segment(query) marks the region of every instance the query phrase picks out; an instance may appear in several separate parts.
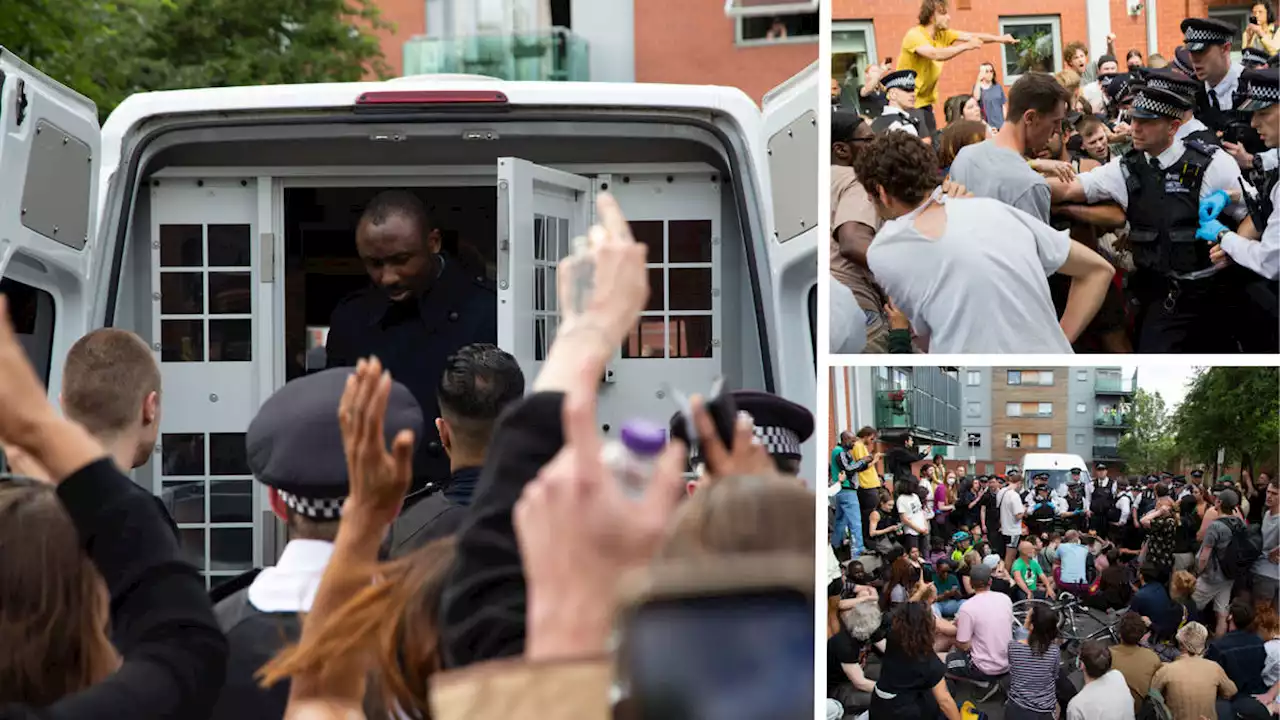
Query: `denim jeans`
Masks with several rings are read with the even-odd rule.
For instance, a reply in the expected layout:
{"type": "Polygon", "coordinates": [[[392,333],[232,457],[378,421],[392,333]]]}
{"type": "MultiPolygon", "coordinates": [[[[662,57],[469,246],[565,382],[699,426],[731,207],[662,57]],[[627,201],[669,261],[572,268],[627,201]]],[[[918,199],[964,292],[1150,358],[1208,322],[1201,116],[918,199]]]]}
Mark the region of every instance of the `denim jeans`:
{"type": "Polygon", "coordinates": [[[946,618],[955,617],[964,601],[963,599],[950,599],[948,600],[942,600],[935,603],[941,615],[946,618]]]}
{"type": "Polygon", "coordinates": [[[834,498],[836,509],[836,517],[830,542],[833,547],[838,547],[843,541],[847,533],[851,538],[851,546],[852,556],[858,556],[864,552],[862,521],[857,491],[852,489],[842,489],[834,498]]]}

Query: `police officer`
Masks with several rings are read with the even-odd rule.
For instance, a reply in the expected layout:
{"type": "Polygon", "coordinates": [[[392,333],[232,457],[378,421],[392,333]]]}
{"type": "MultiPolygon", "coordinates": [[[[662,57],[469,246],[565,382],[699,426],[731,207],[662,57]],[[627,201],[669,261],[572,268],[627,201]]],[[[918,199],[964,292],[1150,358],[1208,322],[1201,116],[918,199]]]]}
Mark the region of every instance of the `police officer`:
{"type": "Polygon", "coordinates": [[[1195,469],[1190,474],[1191,479],[1189,483],[1183,487],[1177,498],[1179,500],[1192,494],[1192,486],[1203,487],[1203,470],[1195,469]]]}
{"type": "MultiPolygon", "coordinates": [[[[299,614],[308,612],[330,557],[338,529],[342,505],[348,492],[347,466],[337,411],[350,368],[329,369],[288,383],[267,400],[250,425],[246,436],[247,462],[256,479],[268,487],[270,508],[287,526],[290,538],[276,565],[239,577],[229,595],[216,601],[215,613],[229,646],[226,682],[212,715],[213,720],[278,720],[284,716],[289,694],[289,682],[262,689],[253,675],[287,643],[296,641],[300,632],[299,614]]],[[[389,395],[384,429],[388,445],[401,430],[410,429],[419,438],[426,425],[418,403],[406,387],[395,381],[389,395]]]]}
{"type": "Polygon", "coordinates": [[[1195,239],[1200,220],[1200,201],[1220,191],[1239,193],[1240,168],[1229,156],[1194,140],[1178,141],[1174,136],[1190,104],[1175,92],[1137,85],[1132,102],[1134,148],[1120,160],[1081,174],[1071,181],[1049,180],[1054,202],[1089,202],[1115,201],[1125,208],[1130,228],[1129,240],[1136,270],[1128,279],[1139,317],[1137,353],[1208,352],[1238,351],[1237,328],[1223,316],[1225,309],[1237,304],[1242,296],[1228,278],[1217,278],[1220,269],[1209,260],[1209,245],[1195,239]]]}
{"type": "MultiPolygon", "coordinates": [[[[419,199],[408,191],[394,190],[381,193],[368,204],[356,230],[356,248],[374,286],[343,298],[333,312],[326,346],[328,367],[353,366],[360,357],[377,356],[394,377],[411,391],[427,416],[438,417],[436,390],[447,358],[467,344],[497,342],[497,311],[495,287],[484,277],[467,273],[458,261],[441,254],[441,233],[419,199]]],[[[440,444],[436,428],[428,427],[415,455],[415,491],[428,484],[441,485],[449,479],[449,463],[440,444]]]]}
{"type": "Polygon", "coordinates": [[[916,72],[912,70],[898,70],[883,76],[882,83],[886,90],[888,103],[884,108],[881,115],[872,121],[872,130],[879,135],[892,131],[903,131],[922,138],[927,138],[927,132],[915,112],[916,86],[916,72]]]}
{"type": "Polygon", "coordinates": [[[1033,476],[1033,488],[1031,492],[1031,498],[1025,518],[1029,533],[1033,535],[1039,535],[1051,531],[1057,512],[1053,502],[1052,492],[1048,485],[1049,475],[1045,473],[1038,473],[1033,476]]]}
{"type": "Polygon", "coordinates": [[[1074,529],[1082,533],[1086,531],[1087,521],[1087,507],[1084,495],[1084,483],[1077,479],[1068,481],[1066,497],[1061,499],[1058,505],[1059,514],[1066,529],[1074,529]]]}
{"type": "MultiPolygon", "coordinates": [[[[1270,187],[1258,187],[1259,195],[1253,199],[1250,215],[1252,230],[1241,228],[1247,235],[1261,237],[1259,242],[1237,232],[1232,232],[1216,218],[1201,225],[1201,238],[1212,238],[1216,244],[1211,254],[1211,259],[1217,261],[1229,260],[1274,283],[1280,276],[1280,220],[1275,217],[1276,206],[1280,206],[1280,182],[1276,181],[1276,171],[1261,173],[1261,180],[1270,187]]],[[[1241,111],[1252,113],[1251,122],[1269,148],[1280,146],[1280,68],[1264,68],[1245,71],[1241,76],[1239,97],[1241,111]]],[[[1226,198],[1218,198],[1221,204],[1226,198]]]]}
{"type": "Polygon", "coordinates": [[[1093,486],[1087,497],[1089,528],[1099,537],[1105,539],[1109,536],[1110,524],[1110,517],[1115,504],[1115,481],[1108,476],[1108,467],[1103,463],[1097,463],[1095,467],[1096,476],[1093,482],[1093,486]]]}
{"type": "Polygon", "coordinates": [[[1221,147],[1221,140],[1216,132],[1207,127],[1201,120],[1195,117],[1194,110],[1198,91],[1202,90],[1203,84],[1191,77],[1172,67],[1164,68],[1145,68],[1140,71],[1142,82],[1148,87],[1170,91],[1181,96],[1192,106],[1186,110],[1175,133],[1175,139],[1181,141],[1196,140],[1206,145],[1221,147]]]}
{"type": "Polygon", "coordinates": [[[1270,57],[1262,50],[1252,47],[1247,47],[1241,51],[1241,56],[1240,63],[1245,70],[1266,67],[1269,63],[1270,57]]]}
{"type": "MultiPolygon", "coordinates": [[[[754,436],[772,458],[778,472],[783,475],[797,477],[801,467],[802,457],[802,445],[812,436],[814,429],[814,419],[812,413],[803,406],[767,392],[748,390],[739,390],[729,393],[739,413],[750,414],[754,424],[754,436]]],[[[670,421],[671,436],[691,445],[691,461],[695,468],[705,463],[700,454],[700,446],[690,443],[690,437],[684,415],[678,412],[670,421]]],[[[694,491],[697,483],[690,482],[687,489],[691,495],[694,491]]]]}
{"type": "Polygon", "coordinates": [[[1243,144],[1247,152],[1256,153],[1265,149],[1256,133],[1250,130],[1247,119],[1236,111],[1234,96],[1243,66],[1231,60],[1231,46],[1237,29],[1225,21],[1206,18],[1187,18],[1179,25],[1184,35],[1184,45],[1190,54],[1195,77],[1204,83],[1204,104],[1197,108],[1196,114],[1209,128],[1222,133],[1224,141],[1243,144]]]}

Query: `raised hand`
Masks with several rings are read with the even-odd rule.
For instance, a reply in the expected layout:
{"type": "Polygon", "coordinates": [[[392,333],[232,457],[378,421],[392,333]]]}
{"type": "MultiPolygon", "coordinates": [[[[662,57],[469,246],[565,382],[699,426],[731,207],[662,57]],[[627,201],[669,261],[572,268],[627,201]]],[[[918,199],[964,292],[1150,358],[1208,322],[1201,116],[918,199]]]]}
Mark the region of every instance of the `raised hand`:
{"type": "Polygon", "coordinates": [[[343,508],[343,517],[357,517],[387,526],[396,518],[412,480],[412,460],[414,448],[414,432],[407,429],[397,434],[389,451],[384,436],[385,416],[392,383],[390,374],[384,371],[379,360],[375,357],[359,361],[354,374],[349,376],[338,410],[348,468],[350,491],[343,508]]]}

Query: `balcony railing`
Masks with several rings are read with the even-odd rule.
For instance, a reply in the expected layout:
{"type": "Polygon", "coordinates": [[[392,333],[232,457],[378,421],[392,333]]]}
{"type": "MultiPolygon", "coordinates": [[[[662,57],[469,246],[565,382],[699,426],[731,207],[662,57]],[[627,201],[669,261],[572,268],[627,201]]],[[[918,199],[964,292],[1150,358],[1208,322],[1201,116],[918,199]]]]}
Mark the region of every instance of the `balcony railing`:
{"type": "Polygon", "coordinates": [[[511,81],[590,81],[588,42],[565,28],[549,28],[538,32],[497,35],[476,35],[445,39],[417,37],[406,42],[404,48],[404,75],[437,74],[469,74],[489,76],[511,81]]]}
{"type": "Polygon", "coordinates": [[[1136,391],[1136,375],[1127,379],[1118,376],[1098,375],[1095,380],[1095,393],[1130,395],[1136,391]]]}
{"type": "Polygon", "coordinates": [[[1129,427],[1127,413],[1103,413],[1101,412],[1095,415],[1095,427],[1124,429],[1129,427]]]}
{"type": "Polygon", "coordinates": [[[1093,446],[1093,459],[1098,460],[1117,460],[1121,458],[1117,447],[1111,446],[1093,446]]]}
{"type": "Polygon", "coordinates": [[[953,445],[959,442],[960,420],[959,408],[916,388],[877,391],[875,412],[876,426],[881,430],[904,430],[911,434],[937,444],[953,445]]]}

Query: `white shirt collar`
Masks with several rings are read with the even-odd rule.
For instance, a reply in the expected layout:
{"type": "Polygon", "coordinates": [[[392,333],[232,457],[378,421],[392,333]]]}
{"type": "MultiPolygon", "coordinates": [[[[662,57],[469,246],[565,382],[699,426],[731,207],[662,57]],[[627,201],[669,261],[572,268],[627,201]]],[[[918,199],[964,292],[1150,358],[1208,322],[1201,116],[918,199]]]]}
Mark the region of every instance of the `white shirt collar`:
{"type": "Polygon", "coordinates": [[[1181,125],[1175,134],[1175,141],[1181,141],[1191,134],[1208,128],[1197,118],[1194,117],[1181,125]]]}
{"type": "MultiPolygon", "coordinates": [[[[1185,147],[1181,140],[1176,138],[1167,149],[1156,156],[1162,170],[1168,168],[1177,160],[1182,156],[1185,151],[1185,147]]],[[[1144,155],[1149,161],[1152,156],[1144,151],[1144,155]]]]}
{"type": "Polygon", "coordinates": [[[882,112],[882,115],[890,115],[897,114],[906,117],[910,117],[909,113],[904,110],[890,104],[886,104],[882,112]]]}
{"type": "Polygon", "coordinates": [[[1218,97],[1220,109],[1234,109],[1234,101],[1233,94],[1237,87],[1240,76],[1243,71],[1243,66],[1238,63],[1231,63],[1228,72],[1219,83],[1211,88],[1206,87],[1218,97]]]}
{"type": "Polygon", "coordinates": [[[261,612],[274,613],[306,612],[310,610],[323,574],[331,558],[334,546],[330,542],[300,539],[289,541],[276,566],[264,568],[249,587],[247,593],[250,604],[261,612]]]}

